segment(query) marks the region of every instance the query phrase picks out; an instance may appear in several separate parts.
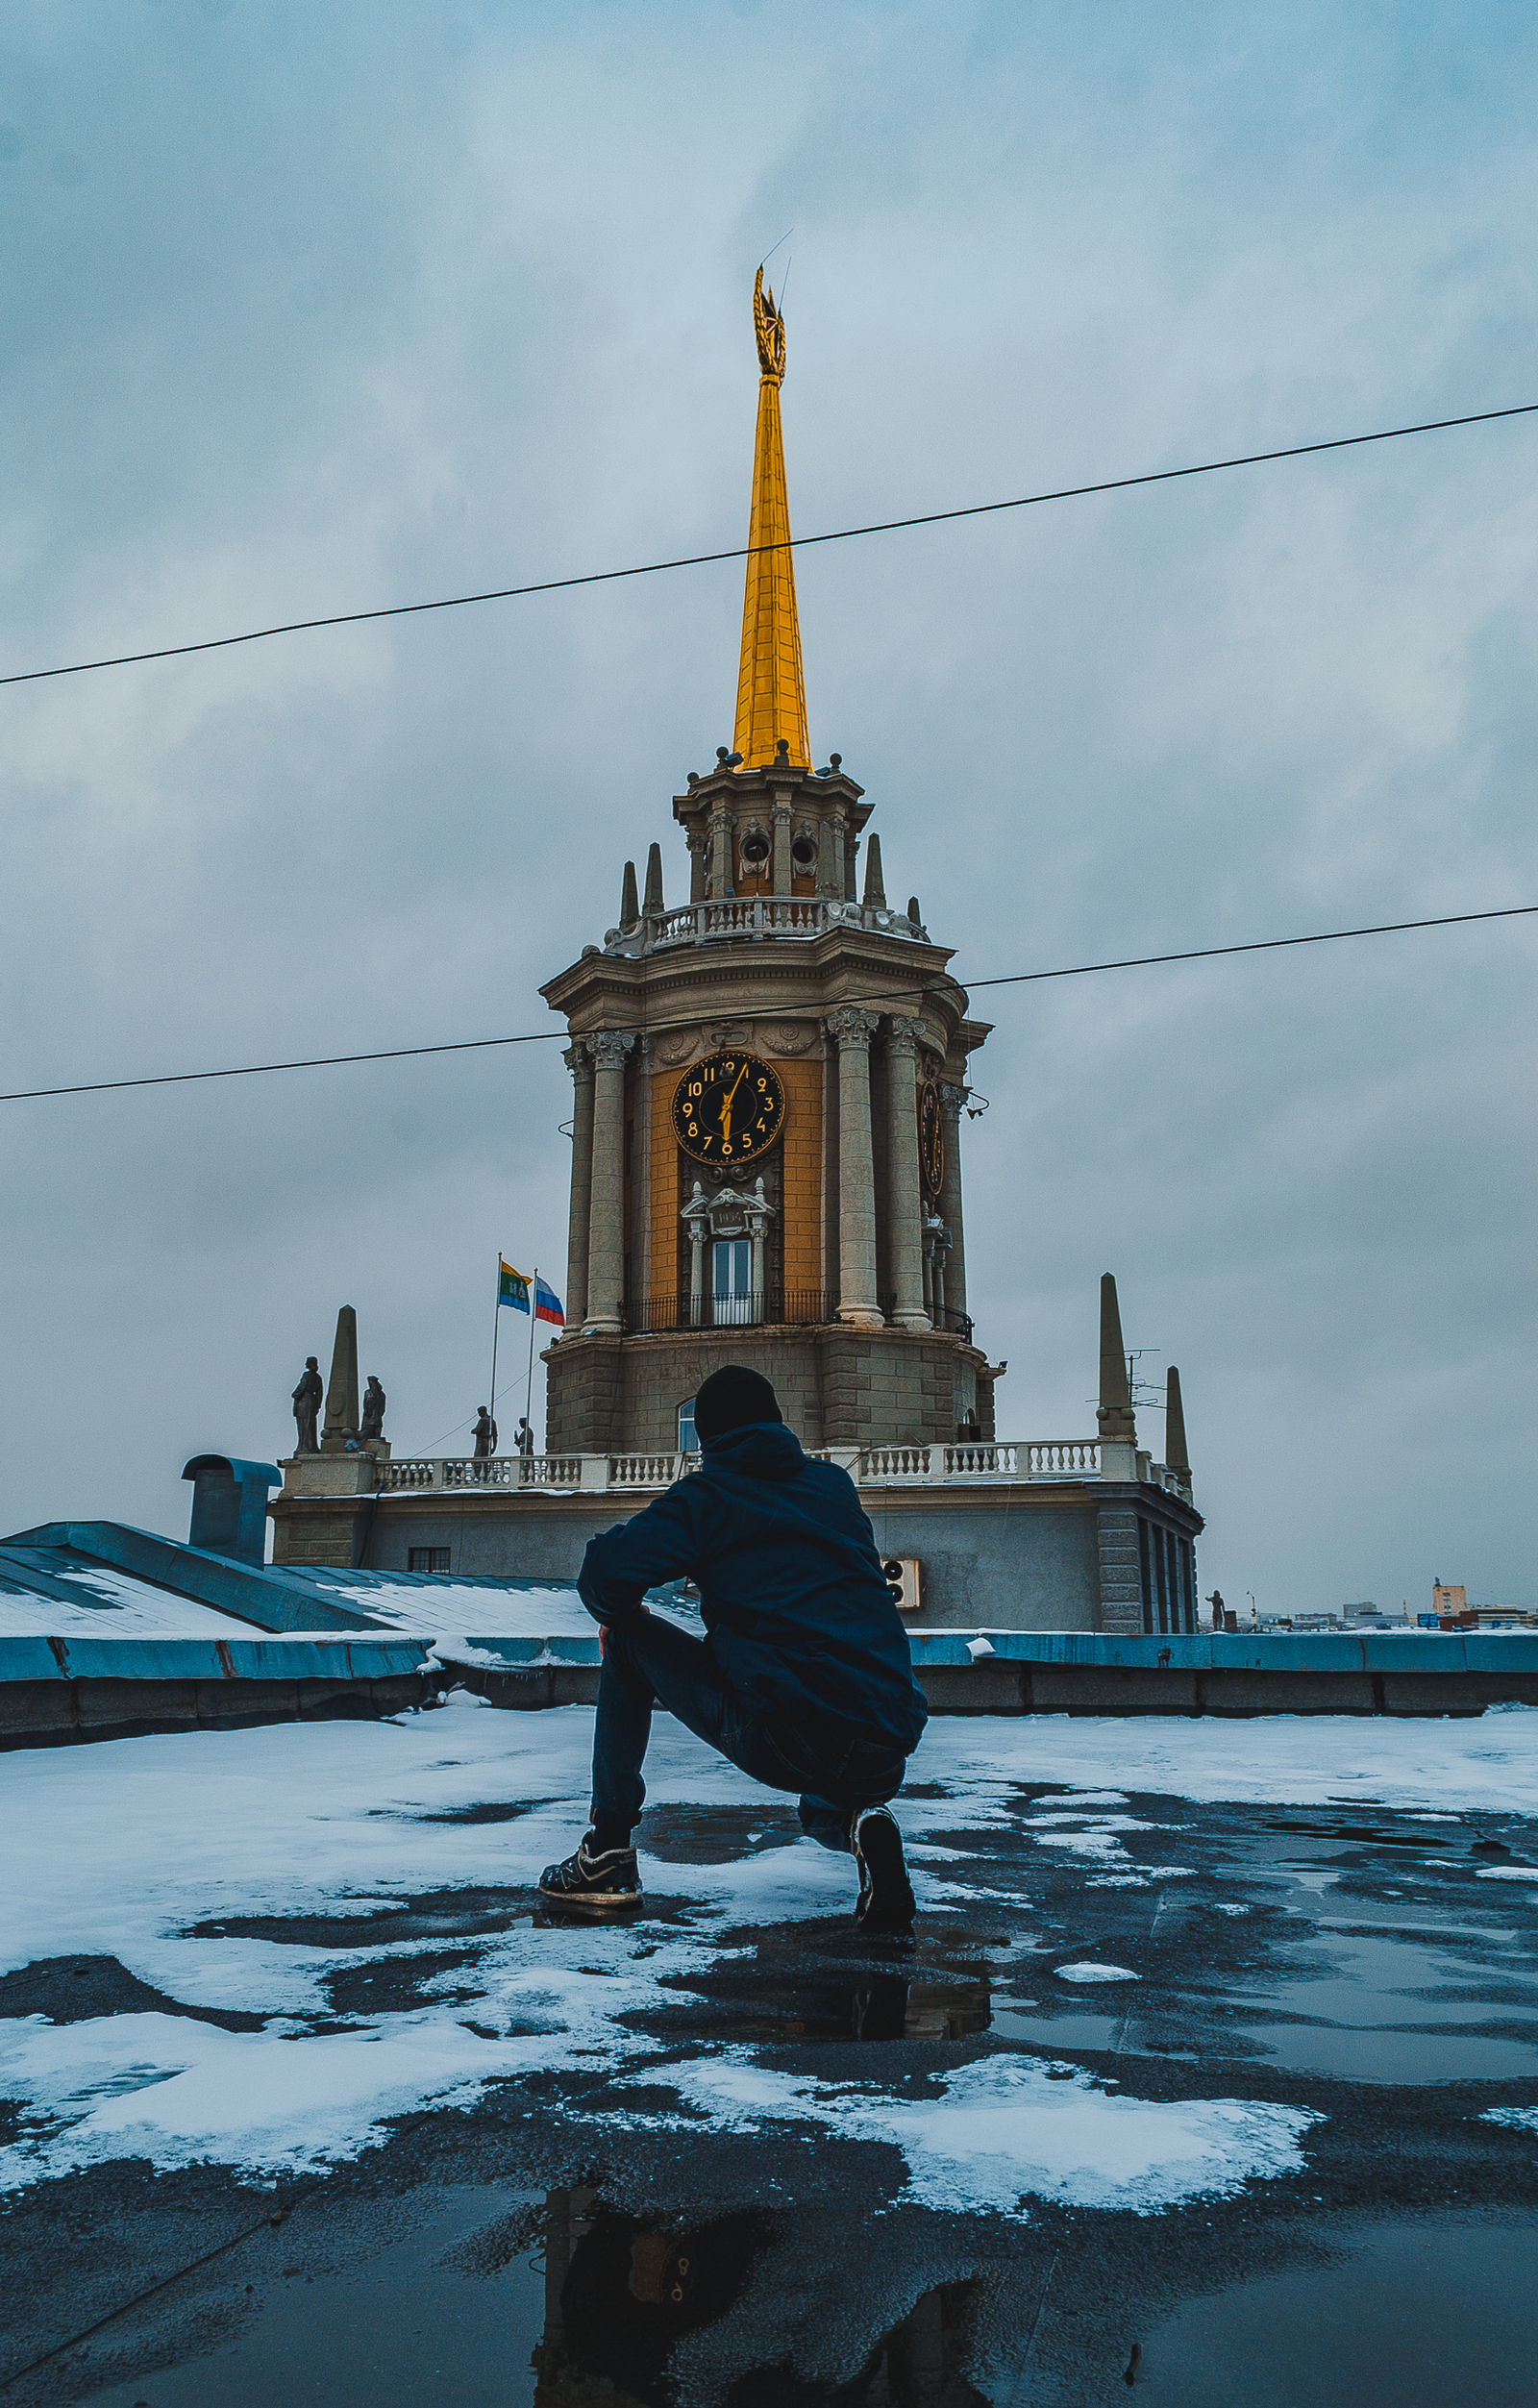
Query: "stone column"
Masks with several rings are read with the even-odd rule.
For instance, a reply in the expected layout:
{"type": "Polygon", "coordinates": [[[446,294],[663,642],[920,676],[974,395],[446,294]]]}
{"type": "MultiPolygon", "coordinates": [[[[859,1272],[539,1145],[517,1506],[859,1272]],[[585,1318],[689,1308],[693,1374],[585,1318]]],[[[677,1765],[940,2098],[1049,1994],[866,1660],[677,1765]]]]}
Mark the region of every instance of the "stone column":
{"type": "Polygon", "coordinates": [[[944,1154],[941,1195],[935,1208],[950,1232],[950,1254],[946,1269],[946,1291],[949,1309],[954,1316],[966,1316],[967,1306],[959,1140],[959,1121],[968,1089],[943,1080],[937,1086],[942,1121],[944,1154]]]}
{"type": "Polygon", "coordinates": [[[690,1273],[689,1326],[694,1328],[705,1325],[705,1253],[708,1230],[708,1207],[701,1181],[695,1180],[691,1200],[681,1214],[686,1225],[691,1247],[690,1273]]]}
{"type": "Polygon", "coordinates": [[[707,860],[708,837],[703,829],[691,829],[686,836],[690,859],[690,903],[695,906],[706,899],[707,888],[707,860]]]}
{"type": "Polygon", "coordinates": [[[563,1337],[579,1336],[585,1321],[586,1306],[594,1115],[594,1076],[592,1062],[584,1045],[579,1040],[562,1056],[574,1077],[574,1136],[571,1182],[566,1295],[564,1300],[566,1320],[563,1337]]]}
{"type": "Polygon", "coordinates": [[[934,1326],[943,1329],[948,1328],[947,1265],[950,1238],[944,1224],[939,1222],[935,1227],[933,1256],[931,1272],[931,1310],[934,1326]]]}
{"type": "Polygon", "coordinates": [[[772,810],[772,886],[775,897],[789,897],[792,890],[792,863],[791,859],[792,813],[788,801],[777,798],[772,810]]]}
{"type": "Polygon", "coordinates": [[[915,1088],[917,1046],[925,1031],[921,1020],[895,1016],[888,1021],[887,1064],[888,1122],[887,1143],[888,1245],[892,1280],[896,1295],[893,1319],[899,1328],[919,1329],[930,1325],[925,1309],[915,1088]]]}
{"type": "Polygon", "coordinates": [[[633,1141],[631,1182],[632,1221],[630,1235],[633,1298],[639,1303],[647,1303],[650,1293],[650,1265],[651,1109],[654,1039],[647,1033],[640,1036],[633,1101],[633,1141]]]}
{"type": "Polygon", "coordinates": [[[624,1241],[624,1167],[625,1057],[636,1043],[633,1033],[599,1030],[584,1040],[594,1064],[591,1187],[584,1328],[615,1335],[621,1328],[624,1241]]]}
{"type": "Polygon", "coordinates": [[[712,814],[710,828],[711,860],[709,892],[712,899],[720,902],[732,884],[732,818],[730,810],[721,806],[712,814]]]}
{"type": "Polygon", "coordinates": [[[759,1175],[744,1213],[750,1240],[750,1290],[755,1303],[750,1307],[751,1317],[760,1322],[768,1320],[766,1272],[766,1238],[768,1222],[775,1210],[767,1202],[763,1179],[759,1175]]]}
{"type": "Polygon", "coordinates": [[[873,1158],[868,1049],[878,1022],[876,1015],[849,1006],[829,1014],[825,1024],[838,1050],[839,1121],[838,1174],[839,1210],[839,1320],[856,1327],[879,1328],[884,1325],[877,1294],[873,1158]]]}

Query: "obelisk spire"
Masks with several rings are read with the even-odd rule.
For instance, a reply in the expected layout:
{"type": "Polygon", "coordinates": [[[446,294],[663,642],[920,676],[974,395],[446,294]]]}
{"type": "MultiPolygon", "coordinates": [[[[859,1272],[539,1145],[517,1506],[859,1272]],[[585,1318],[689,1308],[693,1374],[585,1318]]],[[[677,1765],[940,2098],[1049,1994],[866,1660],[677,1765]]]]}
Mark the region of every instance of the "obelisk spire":
{"type": "Polygon", "coordinates": [[[1101,1441],[1135,1446],[1135,1427],[1114,1276],[1107,1272],[1101,1279],[1100,1361],[1100,1403],[1097,1417],[1101,1441]]]}
{"type": "Polygon", "coordinates": [[[785,740],[791,765],[809,769],[810,759],[780,410],[780,388],[785,366],[784,324],[759,268],[755,281],[754,314],[761,375],[757,423],[749,543],[733,749],[748,768],[773,763],[781,738],[785,740]]]}
{"type": "Polygon", "coordinates": [[[1191,1476],[1179,1374],[1177,1366],[1171,1364],[1167,1372],[1165,1434],[1165,1467],[1190,1487],[1191,1476]]]}

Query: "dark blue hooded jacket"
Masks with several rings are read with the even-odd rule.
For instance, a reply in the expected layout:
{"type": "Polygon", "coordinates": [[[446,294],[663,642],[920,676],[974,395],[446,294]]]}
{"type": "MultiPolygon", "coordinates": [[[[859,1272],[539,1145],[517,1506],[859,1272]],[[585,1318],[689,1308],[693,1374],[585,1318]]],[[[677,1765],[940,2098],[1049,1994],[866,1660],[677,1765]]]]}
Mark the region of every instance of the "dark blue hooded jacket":
{"type": "Polygon", "coordinates": [[[680,1480],[643,1511],[588,1543],[578,1585],[584,1603],[599,1623],[627,1623],[648,1589],[685,1576],[698,1585],[708,1646],[732,1693],[754,1713],[795,1718],[809,1727],[881,1740],[911,1753],[927,1721],[927,1708],[913,1676],[908,1643],[854,1483],[842,1469],[808,1457],[790,1428],[759,1422],[703,1440],[703,1468],[680,1480]]]}

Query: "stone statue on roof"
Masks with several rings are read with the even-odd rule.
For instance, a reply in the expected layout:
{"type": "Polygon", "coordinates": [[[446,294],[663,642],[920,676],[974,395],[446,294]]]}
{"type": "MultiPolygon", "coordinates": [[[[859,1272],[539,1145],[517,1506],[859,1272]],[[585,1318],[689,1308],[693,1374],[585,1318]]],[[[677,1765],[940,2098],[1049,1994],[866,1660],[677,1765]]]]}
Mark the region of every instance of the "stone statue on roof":
{"type": "Polygon", "coordinates": [[[369,1375],[362,1403],[360,1433],[361,1441],[378,1440],[383,1436],[383,1424],[386,1407],[385,1393],[376,1376],[369,1375]]]}
{"type": "Polygon", "coordinates": [[[305,1370],[292,1395],[292,1408],[296,1424],[296,1453],[318,1452],[317,1418],[324,1392],[323,1383],[319,1374],[317,1357],[308,1357],[305,1370]]]}

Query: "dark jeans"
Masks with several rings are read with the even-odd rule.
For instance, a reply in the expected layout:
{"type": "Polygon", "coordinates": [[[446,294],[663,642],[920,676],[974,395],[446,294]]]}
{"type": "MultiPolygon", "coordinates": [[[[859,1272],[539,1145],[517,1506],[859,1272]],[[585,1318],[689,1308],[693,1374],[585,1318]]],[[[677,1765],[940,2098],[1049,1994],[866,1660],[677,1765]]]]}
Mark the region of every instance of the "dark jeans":
{"type": "Polygon", "coordinates": [[[608,1628],[595,1724],[592,1825],[609,1845],[619,1844],[639,1820],[645,1794],[641,1771],[656,1702],[750,1776],[771,1788],[800,1793],[800,1819],[804,1829],[829,1849],[848,1853],[850,1815],[858,1807],[887,1802],[901,1788],[907,1759],[888,1742],[811,1738],[786,1719],[757,1716],[734,1697],[706,1644],[658,1616],[648,1614],[608,1628]]]}

